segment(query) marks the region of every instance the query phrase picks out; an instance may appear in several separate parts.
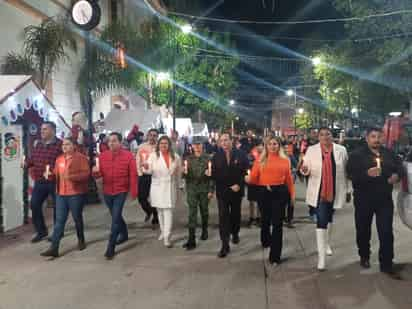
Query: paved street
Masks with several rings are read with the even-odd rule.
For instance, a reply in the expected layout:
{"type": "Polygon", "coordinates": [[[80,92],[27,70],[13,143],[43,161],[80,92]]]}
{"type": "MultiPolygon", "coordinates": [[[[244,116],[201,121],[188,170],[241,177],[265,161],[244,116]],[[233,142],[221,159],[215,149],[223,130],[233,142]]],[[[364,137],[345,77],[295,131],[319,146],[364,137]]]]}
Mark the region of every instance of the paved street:
{"type": "MultiPolygon", "coordinates": [[[[337,213],[335,234],[333,240],[334,256],[328,259],[329,270],[323,273],[316,272],[315,227],[304,218],[307,212],[303,202],[303,188],[299,186],[298,195],[299,203],[296,210],[296,229],[285,229],[283,256],[285,260],[281,267],[265,275],[262,252],[259,241],[259,230],[255,227],[250,229],[244,226],[241,230],[241,244],[233,245],[230,257],[222,260],[215,257],[219,247],[216,206],[212,205],[210,240],[199,243],[198,250],[187,252],[181,248],[186,232],[184,227],[186,219],[184,206],[180,205],[175,213],[175,248],[167,249],[157,240],[158,232],[143,224],[143,212],[130,204],[126,210],[126,218],[130,231],[130,241],[119,247],[118,254],[113,261],[106,261],[103,256],[108,235],[109,219],[106,209],[102,206],[90,206],[85,212],[87,248],[83,253],[76,250],[76,239],[71,220],[61,247],[62,258],[52,260],[44,259],[38,255],[48,246],[47,242],[34,245],[29,243],[31,235],[23,230],[0,237],[0,309],[35,309],[74,308],[78,309],[175,308],[306,308],[314,309],[363,308],[385,309],[400,308],[412,308],[412,232],[403,226],[397,217],[395,223],[396,261],[402,264],[404,281],[394,281],[379,273],[376,250],[376,233],[374,228],[372,267],[369,271],[360,270],[354,242],[354,230],[352,206],[337,213]]],[[[247,206],[243,204],[243,221],[247,220],[247,206]]]]}

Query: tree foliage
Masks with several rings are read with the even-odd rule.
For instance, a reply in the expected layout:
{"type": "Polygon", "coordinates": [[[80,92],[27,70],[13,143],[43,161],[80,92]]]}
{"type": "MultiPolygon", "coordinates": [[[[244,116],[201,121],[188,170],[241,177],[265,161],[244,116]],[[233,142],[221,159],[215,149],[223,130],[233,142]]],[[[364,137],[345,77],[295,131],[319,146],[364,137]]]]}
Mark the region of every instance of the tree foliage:
{"type": "Polygon", "coordinates": [[[44,20],[38,25],[31,25],[24,28],[23,35],[23,51],[21,54],[13,52],[9,53],[3,60],[2,69],[2,73],[13,74],[29,74],[34,75],[42,88],[45,88],[52,74],[59,64],[69,59],[67,48],[76,51],[77,49],[77,44],[73,34],[67,27],[68,20],[63,18],[48,18],[44,20]]]}
{"type": "MultiPolygon", "coordinates": [[[[87,84],[87,74],[90,74],[89,88],[97,95],[104,95],[107,91],[117,88],[135,90],[151,104],[171,106],[172,99],[171,92],[173,80],[176,88],[177,116],[190,117],[199,109],[209,112],[204,114],[207,122],[208,120],[216,122],[216,117],[220,115],[221,123],[226,122],[226,116],[224,110],[227,100],[225,100],[237,85],[232,73],[239,61],[231,59],[220,59],[207,57],[209,47],[195,35],[185,34],[177,27],[153,18],[138,26],[125,22],[108,25],[103,31],[97,43],[92,45],[90,53],[90,60],[82,69],[79,80],[79,86],[87,84]],[[127,68],[121,69],[114,59],[115,47],[119,43],[123,44],[127,57],[127,68]],[[164,80],[160,82],[157,77],[158,72],[168,72],[172,80],[164,80]]],[[[226,46],[230,44],[230,37],[221,37],[215,36],[207,38],[226,46]]],[[[176,23],[182,25],[182,21],[176,19],[176,23]]],[[[196,28],[197,33],[201,32],[196,28]]]]}

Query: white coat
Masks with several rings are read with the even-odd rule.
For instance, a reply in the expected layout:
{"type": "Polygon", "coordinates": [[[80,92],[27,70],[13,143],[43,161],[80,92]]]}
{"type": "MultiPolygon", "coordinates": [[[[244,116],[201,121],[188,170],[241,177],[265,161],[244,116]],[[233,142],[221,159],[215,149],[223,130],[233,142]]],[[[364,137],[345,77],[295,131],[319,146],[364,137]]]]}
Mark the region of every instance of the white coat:
{"type": "Polygon", "coordinates": [[[176,204],[178,193],[178,186],[180,182],[181,165],[179,156],[175,153],[175,160],[171,160],[169,169],[162,155],[158,156],[155,152],[150,154],[147,162],[148,164],[148,169],[144,169],[144,172],[152,175],[152,179],[150,193],[150,198],[152,206],[158,208],[174,208],[176,204]]]}
{"type": "MultiPolygon", "coordinates": [[[[308,184],[306,194],[306,203],[313,207],[317,207],[319,194],[320,194],[322,173],[322,156],[320,144],[319,143],[309,147],[304,157],[303,166],[307,166],[309,175],[308,184]]],[[[346,165],[348,158],[346,148],[340,145],[333,143],[333,154],[336,166],[336,178],[335,182],[336,186],[335,190],[334,209],[339,209],[343,207],[346,201],[346,194],[349,190],[348,180],[346,176],[346,165]]]]}

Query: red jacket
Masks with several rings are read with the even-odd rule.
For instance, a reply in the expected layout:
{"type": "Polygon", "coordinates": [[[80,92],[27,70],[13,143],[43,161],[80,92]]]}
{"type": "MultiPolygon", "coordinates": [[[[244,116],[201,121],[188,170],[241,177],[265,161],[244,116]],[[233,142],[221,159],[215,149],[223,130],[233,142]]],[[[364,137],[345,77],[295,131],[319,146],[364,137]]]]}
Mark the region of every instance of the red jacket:
{"type": "Polygon", "coordinates": [[[64,196],[68,195],[72,195],[83,194],[88,192],[88,183],[90,175],[90,170],[88,158],[80,152],[75,151],[71,156],[68,156],[63,154],[58,157],[55,165],[54,174],[56,177],[56,190],[58,194],[64,196]]]}
{"type": "Polygon", "coordinates": [[[100,170],[98,174],[94,174],[95,177],[103,177],[103,190],[105,195],[115,195],[121,193],[130,192],[133,199],[137,197],[137,171],[135,158],[132,153],[121,148],[117,153],[109,150],[102,153],[99,157],[99,164],[100,170]]]}

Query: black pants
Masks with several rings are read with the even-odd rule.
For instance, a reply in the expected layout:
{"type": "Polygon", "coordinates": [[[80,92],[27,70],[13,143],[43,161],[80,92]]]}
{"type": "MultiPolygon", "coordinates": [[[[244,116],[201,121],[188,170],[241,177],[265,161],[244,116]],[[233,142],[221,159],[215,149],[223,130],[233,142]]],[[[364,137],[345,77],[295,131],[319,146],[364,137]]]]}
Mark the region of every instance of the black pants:
{"type": "Polygon", "coordinates": [[[394,248],[393,244],[394,240],[393,233],[393,216],[394,208],[391,194],[377,197],[376,193],[361,194],[355,192],[354,197],[356,232],[356,237],[359,254],[361,258],[369,259],[370,255],[370,250],[371,228],[373,216],[376,215],[376,225],[380,244],[379,253],[379,259],[381,268],[389,268],[392,266],[392,262],[394,255],[394,248]]]}
{"type": "Polygon", "coordinates": [[[286,208],[286,215],[285,222],[290,223],[291,223],[294,218],[294,205],[292,205],[290,196],[288,193],[288,196],[286,208]]]}
{"type": "Polygon", "coordinates": [[[153,214],[153,220],[156,221],[158,217],[156,208],[152,207],[149,201],[148,200],[150,194],[151,180],[151,175],[142,175],[144,176],[139,176],[138,183],[138,200],[143,210],[146,214],[146,215],[150,215],[153,214]]]}
{"type": "Polygon", "coordinates": [[[283,239],[283,224],[282,224],[285,214],[285,207],[288,200],[289,193],[287,188],[284,184],[279,186],[272,186],[270,191],[265,188],[263,191],[261,226],[261,242],[263,247],[266,248],[270,247],[270,254],[269,259],[270,263],[280,263],[283,239]]]}
{"type": "Polygon", "coordinates": [[[219,232],[223,247],[229,247],[230,234],[238,236],[240,228],[241,218],[241,201],[242,197],[240,193],[228,192],[224,196],[217,199],[218,204],[219,218],[219,232]]]}

